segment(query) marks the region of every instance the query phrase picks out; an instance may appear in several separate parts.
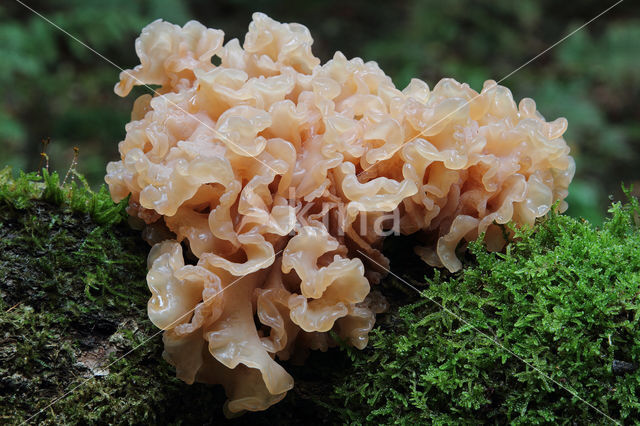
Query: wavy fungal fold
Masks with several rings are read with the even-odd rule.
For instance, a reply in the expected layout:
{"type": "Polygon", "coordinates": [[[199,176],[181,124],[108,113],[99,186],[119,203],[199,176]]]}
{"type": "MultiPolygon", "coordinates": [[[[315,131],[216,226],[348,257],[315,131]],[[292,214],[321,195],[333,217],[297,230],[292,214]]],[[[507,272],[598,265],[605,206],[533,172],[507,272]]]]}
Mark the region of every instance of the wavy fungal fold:
{"type": "Polygon", "coordinates": [[[182,380],[223,384],[228,397],[226,413],[265,409],[277,402],[293,387],[293,379],[276,360],[302,359],[309,349],[325,350],[335,344],[329,330],[359,349],[365,347],[377,313],[386,309],[384,298],[370,288],[384,275],[388,261],[380,251],[382,241],[388,233],[424,233],[426,245],[415,249],[427,264],[457,272],[461,267],[455,248],[485,232],[489,248],[499,251],[505,243],[499,225],[511,222],[531,225],[560,199],[559,210],[567,209],[564,200],[576,167],[562,136],[568,126],[564,117],[547,123],[530,98],[516,104],[509,89],[487,80],[480,93],[452,79],[442,79],[432,90],[418,78],[399,91],[375,62],[347,58],[339,51],[324,65],[312,53],[310,31],[300,24],[282,24],[256,12],[242,46],[236,38],[224,44],[224,33],[192,21],[182,27],[158,20],[145,27],[134,45],[141,64],[122,73],[114,92],[124,97],[137,85],[159,85],[154,95],[144,94],[135,101],[124,139],[119,145],[120,161],[108,163],[105,179],[115,202],[130,196],[128,213],[145,226],[144,237],[154,244],[148,258],[149,318],[164,331],[165,356],[182,380]]]}

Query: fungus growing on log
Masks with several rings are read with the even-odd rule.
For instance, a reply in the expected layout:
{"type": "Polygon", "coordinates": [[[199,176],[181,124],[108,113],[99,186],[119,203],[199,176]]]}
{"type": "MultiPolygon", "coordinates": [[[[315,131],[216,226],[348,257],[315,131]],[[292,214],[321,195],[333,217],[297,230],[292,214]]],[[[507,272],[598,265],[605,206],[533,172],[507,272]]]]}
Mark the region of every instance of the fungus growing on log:
{"type": "Polygon", "coordinates": [[[182,27],[158,20],[145,27],[135,45],[141,64],[121,74],[115,92],[125,97],[135,85],[160,85],[154,95],[143,94],[135,102],[125,138],[119,145],[121,160],[109,163],[105,179],[116,202],[130,195],[129,213],[146,224],[145,237],[154,244],[148,259],[149,318],[164,331],[165,358],[176,367],[178,377],[188,383],[198,381],[223,384],[229,399],[225,411],[263,410],[280,400],[293,386],[293,379],[277,361],[303,356],[310,349],[324,350],[335,344],[330,331],[357,348],[365,348],[376,314],[386,309],[384,298],[371,289],[384,274],[389,262],[380,250],[385,235],[422,232],[432,243],[415,250],[427,264],[456,271],[462,268],[455,248],[483,233],[489,249],[498,250],[505,244],[499,225],[509,222],[531,225],[558,201],[561,212],[575,166],[562,136],[568,124],[563,118],[547,123],[529,98],[516,105],[509,90],[488,80],[480,93],[451,79],[443,79],[432,89],[416,78],[402,91],[374,62],[346,58],[340,51],[324,65],[311,53],[312,37],[304,25],[279,23],[260,13],[255,13],[242,47],[236,38],[223,44],[223,33],[192,21],[182,27]],[[196,261],[185,262],[184,245],[196,261]]]}

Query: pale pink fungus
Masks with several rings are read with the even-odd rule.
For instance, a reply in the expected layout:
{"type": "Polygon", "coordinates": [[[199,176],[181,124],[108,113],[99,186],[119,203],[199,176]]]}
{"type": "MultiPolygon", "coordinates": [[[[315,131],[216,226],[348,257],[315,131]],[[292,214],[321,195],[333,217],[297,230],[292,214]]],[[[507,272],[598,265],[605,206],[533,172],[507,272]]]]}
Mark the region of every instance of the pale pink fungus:
{"type": "Polygon", "coordinates": [[[242,47],[236,38],[223,45],[223,33],[192,21],[181,27],[158,20],[144,29],[135,46],[142,65],[122,73],[115,93],[125,97],[136,84],[160,85],[157,96],[143,95],[136,100],[125,140],[118,145],[122,160],[108,164],[106,179],[114,201],[130,195],[130,211],[150,225],[148,236],[152,239],[158,224],[163,222],[176,236],[156,244],[149,255],[148,284],[153,294],[147,310],[153,323],[164,330],[165,358],[176,367],[178,377],[191,384],[195,380],[224,385],[229,399],[227,411],[262,410],[279,401],[293,385],[293,378],[277,363],[309,348],[324,350],[334,343],[327,331],[332,330],[358,348],[364,348],[377,313],[385,309],[385,301],[370,290],[384,272],[359,252],[384,265],[389,263],[380,251],[382,219],[393,221],[403,235],[421,231],[433,236],[434,245],[415,249],[428,264],[455,271],[462,268],[455,251],[460,242],[472,240],[485,231],[489,248],[499,250],[505,242],[496,224],[514,223],[530,225],[566,196],[575,166],[562,135],[568,125],[563,117],[547,124],[530,98],[516,105],[509,90],[488,80],[480,93],[451,79],[443,79],[430,91],[425,82],[415,79],[401,92],[374,62],[346,58],[339,51],[324,66],[311,52],[312,38],[306,27],[298,24],[282,24],[256,12],[242,47]],[[186,265],[180,241],[187,241],[198,265],[186,265]],[[221,59],[219,67],[211,63],[214,55],[221,59]]]}

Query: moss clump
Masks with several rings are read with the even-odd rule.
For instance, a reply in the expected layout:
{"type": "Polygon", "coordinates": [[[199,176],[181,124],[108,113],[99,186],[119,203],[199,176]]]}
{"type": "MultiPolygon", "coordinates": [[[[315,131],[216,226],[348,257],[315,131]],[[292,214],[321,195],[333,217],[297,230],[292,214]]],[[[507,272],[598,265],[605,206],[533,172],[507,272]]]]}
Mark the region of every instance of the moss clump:
{"type": "MultiPolygon", "coordinates": [[[[96,193],[92,192],[79,175],[81,185],[72,184],[60,186],[58,174],[21,173],[15,180],[8,168],[0,172],[0,424],[19,424],[27,419],[32,424],[156,424],[227,423],[222,416],[223,392],[220,387],[197,384],[189,386],[176,379],[174,369],[162,359],[162,341],[157,329],[147,320],[146,305],[149,295],[145,280],[148,245],[126,223],[125,203],[113,204],[105,187],[96,193]],[[69,393],[49,407],[50,402],[69,393]]],[[[258,413],[244,416],[234,423],[270,424],[275,420],[286,423],[298,419],[322,419],[324,410],[312,403],[309,394],[330,392],[331,386],[298,367],[299,386],[286,400],[266,414],[258,413]]],[[[317,372],[340,363],[341,353],[335,353],[317,365],[317,372]]]]}
{"type": "Polygon", "coordinates": [[[363,353],[349,351],[353,362],[352,370],[336,388],[333,398],[335,412],[346,421],[358,423],[450,423],[579,424],[606,423],[610,420],[534,369],[532,365],[614,419],[636,421],[640,416],[640,375],[636,369],[640,361],[640,237],[637,199],[626,205],[614,204],[609,218],[599,231],[588,223],[565,216],[552,215],[534,229],[515,230],[515,238],[503,253],[488,253],[480,240],[470,244],[472,263],[458,274],[445,278],[438,273],[428,279],[420,300],[386,316],[372,335],[369,348],[363,353]],[[444,312],[433,300],[455,313],[444,312]],[[501,348],[493,340],[514,352],[517,356],[501,348]]]}
{"type": "MultiPolygon", "coordinates": [[[[421,297],[390,276],[381,287],[393,305],[389,313],[380,316],[369,346],[364,352],[345,347],[349,357],[342,352],[312,353],[304,366],[287,365],[297,384],[282,402],[262,413],[250,413],[228,422],[235,424],[361,423],[419,423],[606,423],[606,418],[517,358],[522,358],[615,419],[633,420],[640,417],[640,326],[637,319],[640,293],[640,220],[637,200],[625,205],[615,204],[604,227],[598,231],[585,222],[562,216],[550,216],[534,230],[515,230],[517,237],[502,254],[488,254],[480,241],[472,244],[463,272],[447,277],[391,250],[393,270],[408,273],[412,283],[430,273],[421,297]],[[491,339],[499,342],[519,357],[501,349],[491,339]],[[455,318],[462,317],[481,332],[455,318]],[[432,299],[457,315],[442,310],[432,299]]],[[[67,393],[72,391],[29,421],[40,424],[227,424],[221,416],[224,397],[221,387],[198,384],[189,386],[174,378],[175,370],[162,359],[162,340],[146,315],[148,292],[145,281],[148,246],[126,224],[125,204],[113,204],[105,188],[94,194],[83,183],[60,186],[57,174],[22,174],[15,180],[8,169],[0,172],[0,423],[19,424],[67,393]]],[[[396,240],[396,251],[411,245],[396,240]]]]}
{"type": "Polygon", "coordinates": [[[124,205],[115,205],[103,188],[98,194],[74,184],[61,187],[57,174],[23,174],[12,180],[10,169],[5,169],[0,175],[0,317],[1,328],[0,355],[0,418],[4,421],[22,422],[57,398],[89,378],[82,387],[30,421],[50,423],[107,420],[115,421],[123,412],[142,408],[128,402],[115,409],[113,404],[104,403],[111,398],[122,401],[127,393],[137,390],[136,401],[143,406],[155,397],[154,387],[130,367],[131,363],[143,360],[159,368],[161,361],[154,359],[159,349],[157,343],[148,345],[121,362],[105,369],[105,365],[151,334],[153,329],[145,320],[145,257],[147,249],[124,222],[124,205]],[[137,380],[135,385],[116,387],[119,382],[137,380]],[[101,378],[106,372],[119,373],[101,378]]]}

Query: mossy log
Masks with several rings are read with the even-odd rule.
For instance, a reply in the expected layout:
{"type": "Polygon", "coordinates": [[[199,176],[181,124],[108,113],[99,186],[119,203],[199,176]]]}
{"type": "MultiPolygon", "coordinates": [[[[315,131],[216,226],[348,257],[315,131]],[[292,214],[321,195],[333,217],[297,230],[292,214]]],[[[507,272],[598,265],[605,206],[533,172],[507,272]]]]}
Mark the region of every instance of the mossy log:
{"type": "Polygon", "coordinates": [[[386,248],[397,276],[389,276],[380,287],[393,306],[387,314],[380,315],[368,348],[361,352],[344,346],[325,353],[312,353],[304,366],[287,365],[297,383],[285,400],[263,413],[248,413],[235,419],[223,419],[222,408],[225,398],[220,387],[200,384],[186,385],[174,377],[174,369],[162,359],[162,337],[146,317],[146,304],[149,296],[145,281],[148,246],[127,224],[124,204],[113,204],[105,188],[94,194],[78,175],[79,184],[60,185],[57,174],[22,174],[15,179],[8,168],[0,173],[0,424],[283,424],[476,423],[584,423],[631,422],[640,418],[640,323],[640,238],[637,200],[612,206],[611,217],[599,231],[584,221],[552,214],[534,229],[518,230],[504,253],[487,253],[481,240],[470,245],[462,272],[450,276],[426,267],[412,255],[405,241],[390,240],[386,248]],[[405,284],[420,288],[420,295],[405,284]]]}
{"type": "MultiPolygon", "coordinates": [[[[11,178],[10,170],[5,169],[0,178],[0,424],[19,424],[25,421],[34,424],[225,424],[222,408],[226,397],[220,387],[199,384],[187,385],[174,377],[175,369],[162,359],[162,336],[145,315],[149,294],[145,281],[148,244],[127,223],[124,203],[115,206],[105,189],[95,194],[85,186],[72,184],[61,187],[57,174],[23,174],[17,179],[11,178]]],[[[322,420],[323,414],[306,402],[319,386],[325,393],[331,390],[323,384],[324,379],[299,371],[300,384],[279,407],[270,410],[269,415],[250,413],[233,423],[263,424],[305,419],[322,420]]]]}

